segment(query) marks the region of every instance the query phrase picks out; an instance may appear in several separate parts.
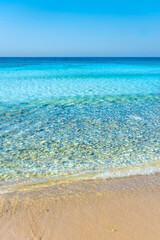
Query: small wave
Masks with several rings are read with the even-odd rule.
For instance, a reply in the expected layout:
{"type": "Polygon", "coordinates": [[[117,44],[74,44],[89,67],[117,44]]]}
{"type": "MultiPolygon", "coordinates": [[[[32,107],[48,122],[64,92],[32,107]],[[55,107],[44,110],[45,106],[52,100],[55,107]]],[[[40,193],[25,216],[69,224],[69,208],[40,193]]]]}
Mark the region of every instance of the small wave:
{"type": "Polygon", "coordinates": [[[98,174],[92,178],[95,178],[93,179],[100,178],[105,178],[105,179],[109,178],[113,178],[126,177],[140,175],[148,175],[153,174],[160,173],[160,167],[155,167],[156,166],[152,167],[148,167],[144,169],[143,169],[139,167],[135,169],[126,170],[120,171],[106,171],[102,173],[98,174]]]}

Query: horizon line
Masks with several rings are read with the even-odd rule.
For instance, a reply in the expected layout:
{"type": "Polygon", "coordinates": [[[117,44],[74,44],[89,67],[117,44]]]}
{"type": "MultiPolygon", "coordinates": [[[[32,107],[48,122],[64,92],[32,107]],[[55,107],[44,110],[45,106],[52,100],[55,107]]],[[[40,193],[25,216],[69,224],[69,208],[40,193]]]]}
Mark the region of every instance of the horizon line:
{"type": "Polygon", "coordinates": [[[160,56],[122,56],[124,57],[120,56],[91,56],[93,57],[89,56],[0,56],[0,58],[160,58],[160,56]]]}

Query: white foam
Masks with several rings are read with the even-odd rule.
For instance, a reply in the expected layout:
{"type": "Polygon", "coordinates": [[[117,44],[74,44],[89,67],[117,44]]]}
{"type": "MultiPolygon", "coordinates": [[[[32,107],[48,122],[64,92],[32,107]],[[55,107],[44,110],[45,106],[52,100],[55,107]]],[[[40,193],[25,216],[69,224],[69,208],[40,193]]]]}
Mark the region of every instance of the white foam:
{"type": "Polygon", "coordinates": [[[144,169],[140,168],[140,167],[128,170],[112,171],[106,171],[102,173],[98,174],[92,178],[114,178],[123,177],[139,175],[148,175],[158,173],[160,172],[160,167],[157,167],[153,166],[155,167],[149,166],[151,167],[148,167],[144,169]]]}

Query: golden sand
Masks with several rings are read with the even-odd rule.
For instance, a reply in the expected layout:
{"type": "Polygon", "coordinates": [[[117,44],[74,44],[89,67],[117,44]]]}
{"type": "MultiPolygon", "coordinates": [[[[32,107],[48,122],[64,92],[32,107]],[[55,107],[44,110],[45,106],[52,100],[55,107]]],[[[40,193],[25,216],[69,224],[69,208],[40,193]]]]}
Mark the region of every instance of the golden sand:
{"type": "Polygon", "coordinates": [[[62,183],[48,186],[22,190],[17,190],[16,192],[0,195],[0,240],[119,240],[160,240],[160,174],[149,176],[140,176],[124,178],[120,178],[107,180],[89,180],[77,181],[70,183],[62,183]]]}

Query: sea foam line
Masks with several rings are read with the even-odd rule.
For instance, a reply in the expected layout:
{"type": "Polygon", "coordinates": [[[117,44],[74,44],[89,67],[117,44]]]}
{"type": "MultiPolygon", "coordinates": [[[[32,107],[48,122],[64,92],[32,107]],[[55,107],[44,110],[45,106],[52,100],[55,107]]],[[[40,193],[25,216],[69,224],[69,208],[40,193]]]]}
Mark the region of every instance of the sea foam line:
{"type": "Polygon", "coordinates": [[[155,167],[152,166],[148,167],[144,169],[140,168],[140,167],[132,169],[121,171],[123,170],[119,171],[106,171],[102,173],[98,174],[97,174],[93,177],[94,179],[99,178],[114,178],[131,176],[140,175],[146,175],[155,174],[160,172],[160,167],[154,166],[155,167]]]}

